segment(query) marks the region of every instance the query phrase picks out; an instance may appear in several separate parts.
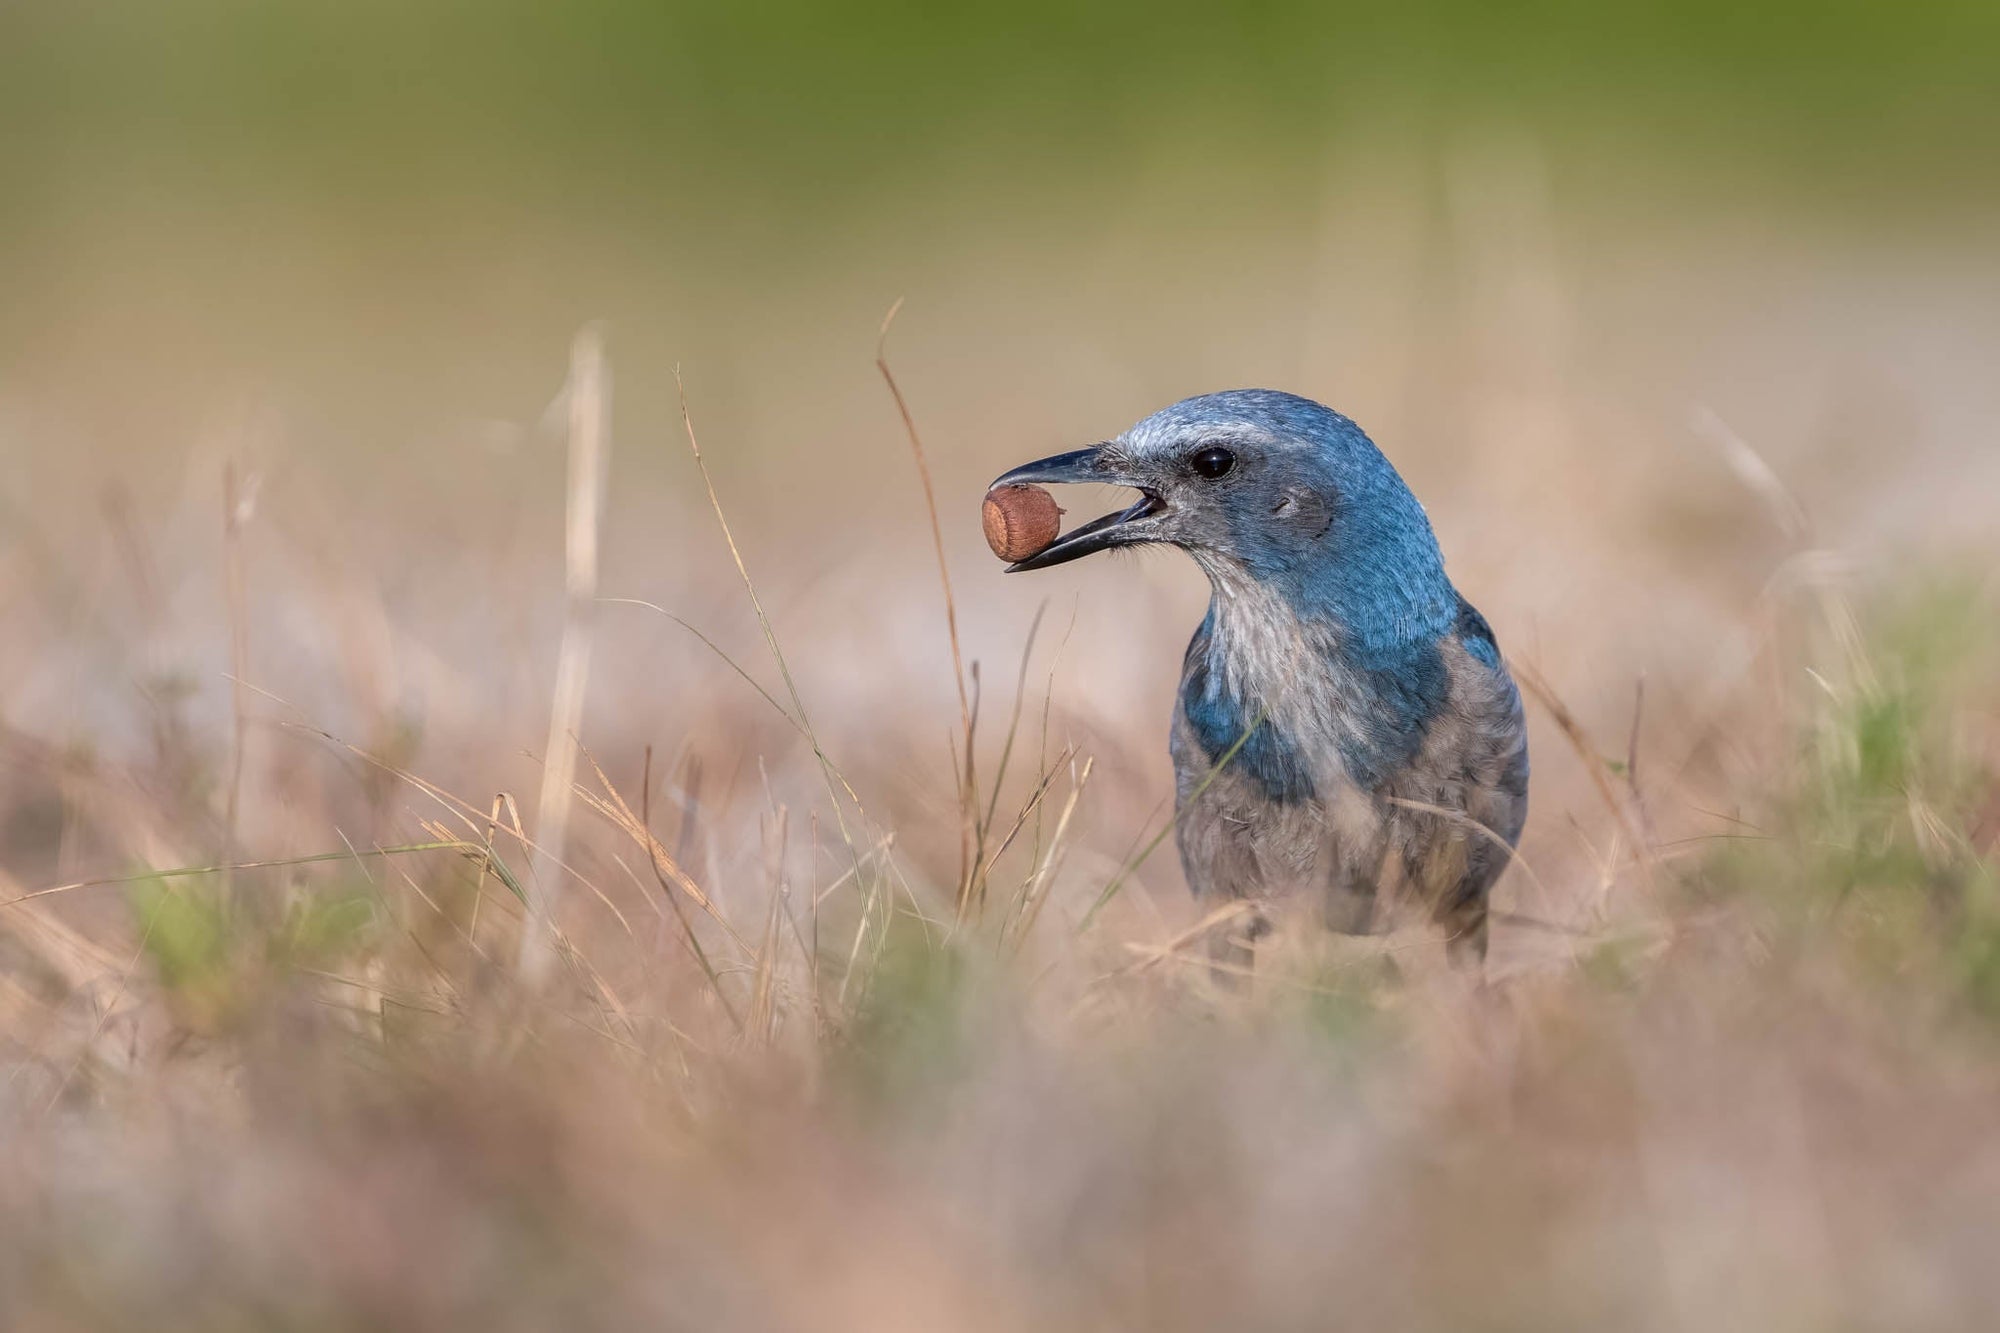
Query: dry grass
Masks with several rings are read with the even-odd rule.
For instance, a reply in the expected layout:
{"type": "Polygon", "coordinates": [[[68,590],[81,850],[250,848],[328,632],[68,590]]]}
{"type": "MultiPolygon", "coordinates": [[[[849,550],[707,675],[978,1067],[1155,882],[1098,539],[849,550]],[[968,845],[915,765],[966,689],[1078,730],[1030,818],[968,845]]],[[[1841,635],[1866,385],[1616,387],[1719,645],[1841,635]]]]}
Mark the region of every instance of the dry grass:
{"type": "MultiPolygon", "coordinates": [[[[219,567],[165,535],[190,517],[112,503],[102,531],[52,524],[9,548],[11,679],[16,720],[43,663],[71,653],[130,674],[61,725],[16,723],[0,740],[1,1325],[18,1329],[159,1328],[1983,1328],[2000,1298],[1989,1242],[2000,1222],[1999,710],[1991,583],[1887,566],[1858,578],[1816,548],[1777,472],[1731,437],[1777,517],[1731,558],[1765,590],[1714,645],[1637,676],[1560,608],[1512,633],[1506,569],[1473,565],[1536,707],[1537,820],[1503,891],[1491,985],[1473,990],[1422,929],[1370,941],[1284,935],[1246,986],[1217,986],[1164,841],[1155,724],[1100,705],[1106,686],[1132,692],[1114,636],[1154,632],[1137,611],[1107,631],[1073,608],[951,604],[961,477],[947,470],[931,533],[946,578],[940,615],[919,525],[879,540],[901,577],[866,581],[817,569],[810,541],[772,550],[730,523],[759,517],[696,445],[657,585],[606,580],[597,615],[590,707],[572,668],[539,762],[550,679],[515,662],[555,652],[554,549],[523,559],[445,516],[494,511],[499,482],[470,472],[378,520],[318,508],[304,462],[245,508],[255,462],[235,459],[219,567]],[[159,626],[104,625],[75,608],[132,603],[168,619],[160,586],[218,579],[231,680],[176,675],[159,626]],[[413,617],[397,571],[462,606],[460,619],[413,617]],[[573,737],[575,778],[523,809],[573,737]],[[1005,670],[981,673],[974,643],[1005,645],[1005,670]],[[89,598],[48,591],[94,568],[89,598]]],[[[1669,557],[1604,539],[1654,501],[1641,475],[1588,509],[1551,500],[1542,539],[1638,577],[1669,557]]],[[[543,537],[563,505],[524,468],[512,514],[543,537]]],[[[933,494],[915,419],[883,356],[881,367],[933,494]]]]}

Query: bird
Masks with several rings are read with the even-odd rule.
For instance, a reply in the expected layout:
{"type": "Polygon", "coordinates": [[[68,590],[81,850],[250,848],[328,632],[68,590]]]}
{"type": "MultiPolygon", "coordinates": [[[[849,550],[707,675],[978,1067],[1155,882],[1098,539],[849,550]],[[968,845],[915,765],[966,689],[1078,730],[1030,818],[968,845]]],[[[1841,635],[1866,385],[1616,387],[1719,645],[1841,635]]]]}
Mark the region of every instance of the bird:
{"type": "Polygon", "coordinates": [[[1212,598],[1183,658],[1169,744],[1175,777],[1175,835],[1187,880],[1198,901],[1211,910],[1242,902],[1249,924],[1211,939],[1211,956],[1230,973],[1246,971],[1279,909],[1302,903],[1336,933],[1379,934],[1414,906],[1440,925],[1452,960],[1484,971],[1491,888],[1512,859],[1527,815],[1529,760],[1521,698],[1489,623],[1451,583],[1428,515],[1389,459],[1354,421],[1313,400],[1277,390],[1239,389],[1190,397],[1147,417],[1112,440],[1021,465],[997,478],[993,486],[1106,483],[1138,491],[1128,507],[1082,525],[1006,568],[1009,574],[1043,570],[1104,550],[1150,545],[1178,546],[1208,576],[1212,598]]]}

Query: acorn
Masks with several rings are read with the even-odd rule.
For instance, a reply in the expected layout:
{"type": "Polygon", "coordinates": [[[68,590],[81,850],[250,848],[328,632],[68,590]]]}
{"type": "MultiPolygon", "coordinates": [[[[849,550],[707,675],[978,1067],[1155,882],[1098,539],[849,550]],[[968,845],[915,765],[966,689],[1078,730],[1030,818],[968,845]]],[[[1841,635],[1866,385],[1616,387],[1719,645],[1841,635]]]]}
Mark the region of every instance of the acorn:
{"type": "Polygon", "coordinates": [[[1055,541],[1060,531],[1061,510],[1047,491],[1030,483],[997,487],[986,495],[982,510],[983,533],[995,555],[1009,562],[1020,561],[1041,552],[1055,541]]]}

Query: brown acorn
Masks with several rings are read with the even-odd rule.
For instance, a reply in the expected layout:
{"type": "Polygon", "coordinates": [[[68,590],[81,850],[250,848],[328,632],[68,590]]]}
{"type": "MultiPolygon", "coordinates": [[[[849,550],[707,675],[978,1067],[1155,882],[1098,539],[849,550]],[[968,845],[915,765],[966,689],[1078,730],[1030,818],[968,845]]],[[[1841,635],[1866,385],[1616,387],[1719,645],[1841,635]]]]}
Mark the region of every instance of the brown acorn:
{"type": "Polygon", "coordinates": [[[1043,550],[1055,541],[1059,534],[1062,511],[1048,492],[1035,485],[1019,484],[996,488],[986,495],[982,511],[984,533],[991,548],[999,558],[1011,562],[1025,559],[1043,550]]]}

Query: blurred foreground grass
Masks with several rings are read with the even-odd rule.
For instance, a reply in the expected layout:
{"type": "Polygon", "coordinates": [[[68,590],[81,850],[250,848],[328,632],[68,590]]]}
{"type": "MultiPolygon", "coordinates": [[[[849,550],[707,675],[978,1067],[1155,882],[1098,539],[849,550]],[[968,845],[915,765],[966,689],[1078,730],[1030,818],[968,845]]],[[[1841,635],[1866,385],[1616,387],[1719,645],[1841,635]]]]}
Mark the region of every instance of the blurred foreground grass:
{"type": "MultiPolygon", "coordinates": [[[[1077,1328],[1984,1328],[2000,1296],[1988,1246],[2000,1219],[2000,902],[2000,654],[1990,580],[1915,577],[1861,589],[1808,552],[1769,609],[1760,662],[1713,711],[1612,761],[1579,751],[1604,781],[1592,853],[1552,883],[1533,866],[1513,872],[1512,930],[1531,947],[1475,992],[1421,935],[1280,941],[1247,991],[1213,986],[1190,928],[1086,911],[1117,870],[1063,877],[1083,758],[1036,741],[1033,706],[1011,724],[1013,762],[1035,771],[980,836],[1023,831],[973,894],[890,852],[882,815],[841,796],[852,853],[827,818],[765,798],[758,846],[707,857],[698,769],[579,785],[597,821],[573,856],[590,898],[570,903],[554,986],[524,990],[513,972],[526,848],[506,804],[457,799],[363,759],[343,772],[379,823],[351,855],[254,869],[159,875],[9,902],[3,910],[6,1152],[0,1163],[0,1311],[8,1328],[1077,1328]],[[1648,772],[1676,747],[1701,780],[1648,772]]],[[[116,844],[135,821],[186,814],[95,804],[72,785],[71,836],[116,844]]],[[[303,820],[322,852],[352,841],[335,799],[303,820]]]]}

